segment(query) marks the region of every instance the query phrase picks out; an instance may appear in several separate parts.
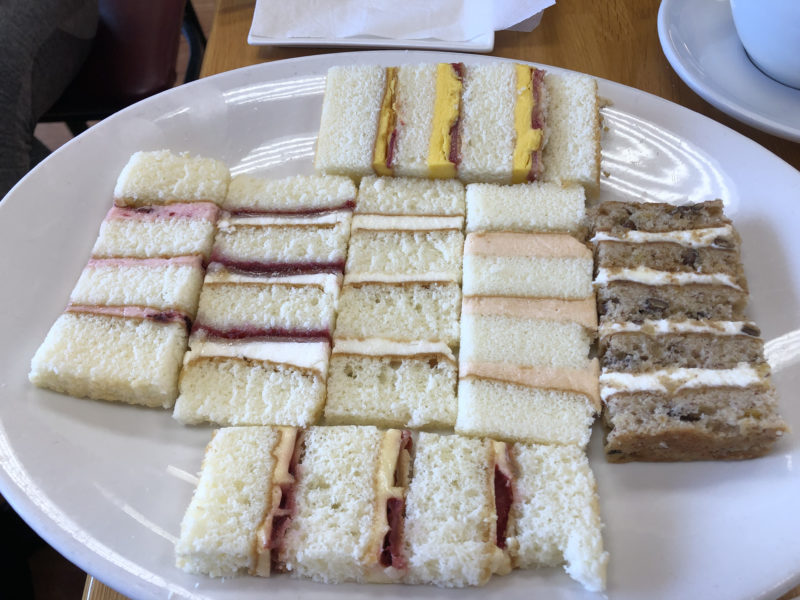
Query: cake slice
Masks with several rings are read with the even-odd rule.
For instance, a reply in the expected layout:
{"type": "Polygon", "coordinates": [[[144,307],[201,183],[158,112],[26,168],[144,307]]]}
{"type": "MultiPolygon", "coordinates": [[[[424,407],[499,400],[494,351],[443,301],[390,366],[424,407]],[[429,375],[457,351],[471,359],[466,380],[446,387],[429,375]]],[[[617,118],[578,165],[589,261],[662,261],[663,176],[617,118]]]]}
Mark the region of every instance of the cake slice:
{"type": "Polygon", "coordinates": [[[333,424],[371,424],[385,427],[452,428],[456,417],[457,364],[450,348],[442,342],[422,342],[402,343],[379,339],[353,340],[337,339],[332,351],[327,386],[327,397],[324,414],[326,422],[333,424]]]}
{"type": "Polygon", "coordinates": [[[356,189],[351,179],[343,176],[330,176],[300,175],[277,179],[264,178],[240,173],[232,178],[222,208],[228,212],[237,215],[281,214],[290,215],[305,215],[353,209],[355,205],[356,189]]]}
{"type": "Polygon", "coordinates": [[[193,156],[186,152],[177,154],[167,150],[141,151],[134,153],[120,173],[114,191],[114,201],[117,206],[141,207],[186,202],[211,202],[220,205],[224,200],[230,180],[230,173],[226,165],[218,160],[205,157],[193,156]]]}
{"type": "Polygon", "coordinates": [[[510,526],[511,536],[508,542],[514,567],[525,569],[545,566],[556,567],[563,565],[568,574],[590,591],[601,592],[605,589],[606,571],[609,554],[603,549],[602,528],[595,479],[584,451],[575,445],[518,444],[512,444],[511,453],[516,475],[510,513],[510,526]]]}
{"type": "Polygon", "coordinates": [[[345,210],[318,215],[302,216],[277,216],[231,217],[219,221],[211,260],[230,270],[269,275],[309,273],[342,272],[345,263],[350,226],[351,211],[345,210]]]}
{"type": "Polygon", "coordinates": [[[590,347],[594,337],[597,319],[594,299],[574,300],[558,300],[483,296],[479,297],[465,296],[462,303],[460,357],[461,362],[489,362],[531,367],[539,366],[548,367],[588,368],[590,347]]]}
{"type": "Polygon", "coordinates": [[[508,467],[505,445],[489,440],[470,439],[459,436],[420,433],[416,442],[413,460],[413,474],[407,493],[404,550],[409,563],[405,583],[430,583],[445,587],[459,587],[485,584],[494,573],[505,574],[510,571],[510,559],[507,552],[505,527],[508,522],[508,492],[512,484],[513,474],[508,467]]]}
{"type": "Polygon", "coordinates": [[[298,466],[298,479],[294,489],[294,514],[286,529],[279,557],[281,568],[294,576],[330,583],[350,581],[373,582],[396,582],[407,569],[401,545],[405,496],[409,473],[410,432],[398,430],[381,431],[373,427],[313,427],[305,434],[303,451],[298,466]]]}
{"type": "Polygon", "coordinates": [[[402,175],[443,179],[456,177],[466,182],[516,183],[537,180],[579,184],[595,189],[599,182],[599,104],[595,79],[579,74],[550,74],[529,65],[502,62],[479,65],[445,63],[383,67],[361,66],[333,67],[328,73],[314,167],[320,172],[349,175],[357,179],[367,175],[402,175]]]}
{"type": "Polygon", "coordinates": [[[408,216],[465,216],[465,191],[462,182],[453,179],[433,180],[405,177],[379,177],[371,175],[362,178],[359,185],[358,198],[354,214],[374,214],[408,216]]]}
{"type": "Polygon", "coordinates": [[[346,267],[346,281],[393,281],[429,279],[436,281],[447,281],[460,282],[464,237],[462,233],[463,217],[404,216],[366,215],[357,214],[353,218],[346,267]]]}
{"type": "Polygon", "coordinates": [[[601,410],[598,388],[599,366],[594,358],[586,368],[579,369],[559,367],[520,367],[503,363],[461,363],[459,372],[458,409],[455,432],[472,436],[488,436],[500,440],[544,443],[549,444],[571,444],[583,447],[588,443],[594,418],[601,410]]]}
{"type": "Polygon", "coordinates": [[[492,232],[488,233],[471,233],[467,235],[464,248],[464,267],[463,294],[471,296],[509,296],[572,299],[580,299],[592,296],[592,275],[593,261],[591,251],[575,238],[564,234],[535,234],[492,232]]]}
{"type": "Polygon", "coordinates": [[[93,258],[153,258],[189,255],[201,255],[207,261],[212,248],[219,210],[215,204],[207,202],[192,203],[177,203],[166,206],[153,206],[134,208],[112,207],[103,221],[92,252],[93,258]]]}
{"type": "Polygon", "coordinates": [[[232,340],[249,339],[283,339],[297,341],[305,340],[330,341],[335,321],[335,311],[340,285],[340,275],[324,273],[278,277],[270,277],[232,273],[212,262],[203,284],[194,331],[208,336],[232,340]]]}
{"type": "Polygon", "coordinates": [[[198,483],[181,523],[180,537],[176,545],[176,566],[188,572],[219,577],[229,577],[244,573],[269,576],[274,552],[281,546],[281,523],[291,516],[291,490],[296,473],[295,447],[299,437],[294,428],[239,427],[216,430],[206,450],[198,483]]]}
{"type": "Polygon", "coordinates": [[[167,259],[91,259],[83,271],[70,296],[70,304],[88,308],[95,306],[133,306],[155,309],[165,312],[173,311],[185,315],[190,319],[194,318],[204,271],[200,256],[184,256],[167,259]]]}
{"type": "Polygon", "coordinates": [[[29,380],[38,386],[74,396],[155,407],[171,408],[178,394],[178,376],[182,357],[187,345],[187,328],[184,316],[136,307],[75,307],[60,315],[32,359],[29,380]]]}
{"type": "Polygon", "coordinates": [[[174,418],[185,424],[209,422],[224,426],[239,425],[282,425],[303,427],[315,423],[323,410],[330,347],[327,342],[281,342],[244,339],[240,341],[220,340],[200,335],[193,335],[190,341],[190,350],[185,354],[180,379],[180,394],[175,403],[174,418]]]}
{"type": "Polygon", "coordinates": [[[466,232],[485,232],[489,231],[559,233],[567,233],[578,236],[582,234],[586,219],[585,206],[585,192],[583,187],[576,184],[564,186],[546,181],[513,185],[483,184],[477,183],[469,184],[466,188],[467,221],[466,232]]]}
{"type": "Polygon", "coordinates": [[[434,281],[403,281],[399,282],[374,282],[345,284],[341,292],[335,337],[353,339],[380,338],[401,342],[429,341],[434,342],[443,342],[452,347],[457,347],[459,338],[459,318],[461,298],[461,289],[457,283],[434,281]]]}

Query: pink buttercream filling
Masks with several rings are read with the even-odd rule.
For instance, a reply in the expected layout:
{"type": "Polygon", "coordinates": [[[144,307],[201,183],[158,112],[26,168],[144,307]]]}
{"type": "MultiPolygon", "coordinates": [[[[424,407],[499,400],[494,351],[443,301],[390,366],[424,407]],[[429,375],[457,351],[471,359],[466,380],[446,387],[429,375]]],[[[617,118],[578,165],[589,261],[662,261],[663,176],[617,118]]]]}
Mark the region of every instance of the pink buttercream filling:
{"type": "Polygon", "coordinates": [[[106,220],[123,219],[133,219],[145,221],[151,221],[159,219],[186,218],[216,222],[220,211],[217,205],[211,202],[199,202],[195,203],[177,203],[161,206],[148,206],[136,208],[113,206],[106,215],[106,220]]]}

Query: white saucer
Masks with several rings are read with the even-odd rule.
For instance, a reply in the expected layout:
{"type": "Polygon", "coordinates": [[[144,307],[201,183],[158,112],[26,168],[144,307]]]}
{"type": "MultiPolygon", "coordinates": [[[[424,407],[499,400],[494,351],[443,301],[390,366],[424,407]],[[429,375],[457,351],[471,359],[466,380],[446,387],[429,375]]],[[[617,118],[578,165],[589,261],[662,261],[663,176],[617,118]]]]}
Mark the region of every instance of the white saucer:
{"type": "Polygon", "coordinates": [[[753,65],[747,56],[736,34],[728,0],[662,0],[658,16],[658,32],[663,51],[673,68],[685,83],[708,102],[724,112],[741,121],[768,133],[800,143],[800,90],[785,86],[770,78],[753,65]]]}

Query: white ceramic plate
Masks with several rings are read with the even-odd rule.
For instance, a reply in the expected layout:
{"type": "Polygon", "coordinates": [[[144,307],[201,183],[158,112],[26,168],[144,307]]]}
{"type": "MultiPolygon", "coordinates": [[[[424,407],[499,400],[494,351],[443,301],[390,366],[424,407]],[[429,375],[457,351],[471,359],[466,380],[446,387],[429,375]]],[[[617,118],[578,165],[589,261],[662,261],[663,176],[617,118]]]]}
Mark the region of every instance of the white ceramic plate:
{"type": "Polygon", "coordinates": [[[658,34],[665,56],[681,79],[701,97],[730,116],[768,133],[794,141],[800,141],[800,91],[777,82],[760,71],[749,59],[736,33],[728,0],[662,0],[658,16],[658,34]]]}
{"type": "MultiPolygon", "coordinates": [[[[261,65],[214,76],[167,92],[112,116],[62,148],[29,174],[0,205],[0,250],[5,266],[0,295],[0,491],[36,530],[67,557],[103,581],[134,598],[292,598],[305,595],[319,599],[418,596],[428,598],[594,598],[557,569],[512,573],[479,590],[447,591],[429,587],[320,585],[279,576],[268,581],[247,577],[222,581],[187,575],[173,567],[173,545],[211,429],[182,427],[167,412],[71,398],[35,388],[27,382],[28,362],[63,307],[92,247],[100,222],[109,207],[115,178],[131,153],[141,149],[185,150],[226,160],[235,173],[248,172],[271,176],[310,172],[326,69],[335,63],[378,62],[387,65],[425,61],[487,62],[489,57],[435,53],[373,52],[327,55],[261,65]]],[[[800,471],[800,445],[793,435],[782,441],[770,456],[758,460],[724,463],[610,465],[603,461],[599,425],[588,449],[599,486],[606,544],[611,554],[608,595],[615,598],[770,598],[800,581],[800,471]]],[[[602,196],[670,200],[722,198],[742,235],[745,267],[752,289],[751,313],[760,325],[776,363],[776,380],[788,422],[800,430],[800,408],[794,400],[800,384],[800,219],[800,174],[754,143],[719,124],[666,101],[617,84],[600,81],[600,93],[614,103],[604,110],[605,123],[602,196]]]]}

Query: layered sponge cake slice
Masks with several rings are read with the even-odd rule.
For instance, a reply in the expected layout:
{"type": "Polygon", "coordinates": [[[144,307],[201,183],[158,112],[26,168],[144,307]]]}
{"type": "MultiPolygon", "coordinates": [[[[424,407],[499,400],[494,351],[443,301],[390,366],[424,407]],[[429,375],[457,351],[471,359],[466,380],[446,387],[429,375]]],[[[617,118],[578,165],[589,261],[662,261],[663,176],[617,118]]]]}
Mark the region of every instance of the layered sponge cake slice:
{"type": "Polygon", "coordinates": [[[300,175],[277,179],[262,178],[244,174],[233,176],[222,206],[229,213],[243,215],[271,214],[276,215],[307,215],[351,209],[355,207],[356,189],[351,179],[343,176],[312,176],[300,175]]]}
{"type": "Polygon", "coordinates": [[[456,180],[429,180],[406,177],[378,177],[371,175],[362,178],[359,185],[358,200],[354,214],[367,214],[413,216],[465,216],[465,192],[463,184],[456,180]]]}
{"type": "Polygon", "coordinates": [[[372,424],[384,427],[453,428],[456,416],[457,363],[450,348],[444,342],[397,342],[375,338],[364,340],[337,339],[332,351],[327,386],[327,399],[324,413],[326,422],[333,424],[343,423],[372,424]]]}
{"type": "Polygon", "coordinates": [[[739,255],[739,236],[723,212],[720,200],[680,206],[615,202],[599,205],[594,239],[598,261],[596,280],[601,325],[599,347],[603,364],[600,382],[607,427],[605,454],[611,462],[727,459],[751,458],[765,454],[787,429],[779,411],[758,327],[743,318],[748,293],[739,255]]]}
{"type": "Polygon", "coordinates": [[[579,74],[548,74],[529,65],[499,62],[481,65],[446,63],[384,67],[368,66],[332,67],[328,73],[315,161],[317,171],[361,177],[372,174],[438,178],[458,178],[466,182],[518,183],[536,180],[576,183],[596,189],[599,179],[599,105],[595,80],[579,74]]]}

